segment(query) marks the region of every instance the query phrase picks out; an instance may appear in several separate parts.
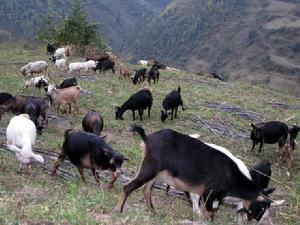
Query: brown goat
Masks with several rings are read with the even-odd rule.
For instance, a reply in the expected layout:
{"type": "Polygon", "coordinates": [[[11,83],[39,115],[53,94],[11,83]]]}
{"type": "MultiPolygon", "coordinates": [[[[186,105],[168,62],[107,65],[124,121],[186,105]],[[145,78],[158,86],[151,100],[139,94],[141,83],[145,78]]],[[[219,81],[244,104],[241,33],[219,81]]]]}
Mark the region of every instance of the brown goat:
{"type": "MultiPolygon", "coordinates": [[[[80,92],[80,87],[78,86],[73,86],[66,88],[62,89],[58,89],[54,86],[56,85],[50,85],[49,84],[47,93],[51,98],[53,103],[58,107],[57,109],[59,110],[59,107],[68,105],[69,107],[69,113],[71,113],[71,105],[73,102],[74,106],[74,113],[77,112],[78,114],[79,110],[79,106],[77,104],[77,99],[80,92]]],[[[68,113],[66,109],[66,113],[68,113]]]]}
{"type": "Polygon", "coordinates": [[[5,114],[7,112],[11,112],[15,114],[20,114],[24,112],[26,112],[25,111],[27,96],[21,95],[20,95],[12,98],[0,107],[0,119],[2,118],[3,114],[5,114]]]}
{"type": "Polygon", "coordinates": [[[96,135],[100,136],[101,132],[103,129],[103,118],[97,113],[93,110],[89,110],[91,111],[88,111],[83,119],[82,124],[83,130],[87,132],[93,133],[96,135]]]}
{"type": "Polygon", "coordinates": [[[118,78],[122,79],[127,77],[129,80],[131,76],[131,74],[125,64],[122,63],[120,66],[119,72],[120,70],[120,77],[118,78]]]}

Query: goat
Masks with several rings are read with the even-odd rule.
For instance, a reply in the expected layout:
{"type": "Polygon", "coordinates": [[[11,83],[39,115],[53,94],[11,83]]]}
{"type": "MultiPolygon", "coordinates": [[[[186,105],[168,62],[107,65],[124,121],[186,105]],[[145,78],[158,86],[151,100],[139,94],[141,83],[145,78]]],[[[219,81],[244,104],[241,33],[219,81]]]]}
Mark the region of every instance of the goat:
{"type": "Polygon", "coordinates": [[[15,153],[17,157],[21,164],[20,168],[22,168],[30,163],[32,159],[43,164],[44,160],[42,156],[34,153],[32,150],[35,144],[36,138],[36,128],[33,122],[29,118],[28,114],[21,114],[21,115],[13,117],[10,121],[7,128],[6,132],[7,144],[7,148],[15,153]]]}
{"type": "Polygon", "coordinates": [[[67,47],[64,47],[56,49],[56,50],[54,54],[55,59],[65,58],[66,56],[70,56],[71,48],[70,46],[65,46],[67,47]]]}
{"type": "Polygon", "coordinates": [[[47,70],[48,64],[44,61],[37,61],[33,62],[30,62],[26,65],[21,68],[21,73],[25,76],[29,74],[32,77],[34,73],[43,73],[47,74],[47,70]]]}
{"type": "Polygon", "coordinates": [[[148,61],[146,60],[140,60],[139,59],[138,64],[146,66],[147,64],[148,66],[148,61]]]}
{"type": "Polygon", "coordinates": [[[177,116],[178,107],[181,106],[183,111],[186,109],[183,106],[183,104],[180,92],[181,92],[180,86],[179,85],[178,90],[175,90],[166,95],[162,103],[162,106],[163,110],[161,110],[161,121],[163,122],[167,119],[168,115],[168,110],[171,110],[171,120],[173,120],[174,109],[175,111],[175,119],[177,116]]]}
{"type": "Polygon", "coordinates": [[[213,201],[221,202],[225,196],[231,196],[242,199],[246,204],[246,208],[241,209],[238,213],[246,212],[248,219],[253,219],[260,220],[263,215],[268,211],[271,201],[261,193],[262,189],[257,186],[251,179],[249,172],[244,164],[232,157],[229,151],[212,145],[208,145],[196,139],[169,129],[163,129],[146,136],[144,129],[136,125],[132,127],[131,131],[136,132],[141,136],[142,140],[141,147],[144,155],[137,175],[123,187],[123,193],[120,206],[120,211],[122,212],[126,201],[129,195],[136,189],[143,186],[143,192],[146,204],[149,208],[153,208],[151,197],[151,190],[158,177],[162,178],[164,181],[180,190],[195,193],[201,196],[201,200],[205,202],[205,210],[213,219],[213,201]]]}
{"type": "MultiPolygon", "coordinates": [[[[77,99],[79,95],[80,91],[80,87],[78,86],[73,86],[66,88],[62,89],[58,89],[54,86],[56,85],[50,85],[49,84],[47,93],[51,98],[53,103],[58,107],[57,109],[59,110],[59,107],[68,105],[69,107],[69,113],[71,113],[71,105],[73,102],[74,106],[74,113],[77,112],[78,114],[79,110],[79,106],[77,104],[77,99]]],[[[65,111],[67,113],[68,113],[66,109],[65,111]]]]}
{"type": "Polygon", "coordinates": [[[83,72],[85,69],[84,63],[80,62],[73,62],[75,63],[70,63],[68,67],[69,71],[69,73],[78,72],[83,72]]]}
{"type": "Polygon", "coordinates": [[[43,88],[47,87],[49,84],[49,79],[48,77],[43,75],[44,76],[40,76],[32,78],[29,80],[25,81],[25,87],[27,88],[31,86],[31,87],[40,89],[43,88]]]}
{"type": "Polygon", "coordinates": [[[127,77],[129,80],[131,76],[131,74],[125,64],[122,63],[120,66],[119,70],[120,74],[120,78],[119,76],[120,79],[127,77]]]}
{"type": "Polygon", "coordinates": [[[6,103],[8,101],[14,97],[9,93],[5,92],[1,92],[3,93],[0,93],[0,105],[2,105],[6,103]]]}
{"type": "Polygon", "coordinates": [[[92,60],[87,60],[89,61],[83,62],[84,67],[84,71],[87,72],[90,70],[88,69],[92,69],[96,68],[97,64],[97,62],[92,60]]]}
{"type": "Polygon", "coordinates": [[[72,78],[68,78],[63,81],[57,88],[60,89],[67,88],[73,86],[77,86],[78,84],[76,77],[70,77],[72,78]]]}
{"type": "Polygon", "coordinates": [[[138,82],[138,84],[144,82],[145,78],[146,78],[146,74],[147,70],[146,68],[143,68],[137,71],[136,72],[133,78],[132,79],[133,84],[137,84],[138,82]]]}
{"type": "Polygon", "coordinates": [[[271,144],[277,143],[283,135],[285,140],[286,139],[288,131],[288,126],[285,124],[281,122],[275,121],[271,121],[269,122],[260,123],[253,125],[255,124],[251,123],[251,127],[253,128],[251,132],[250,137],[253,143],[252,149],[253,151],[255,147],[259,142],[260,144],[258,152],[261,152],[264,143],[271,144]]]}
{"type": "Polygon", "coordinates": [[[53,55],[55,52],[56,48],[57,47],[53,44],[48,43],[47,46],[46,50],[47,48],[47,54],[53,55]]]}
{"type": "Polygon", "coordinates": [[[153,81],[155,82],[153,83],[158,82],[160,73],[158,67],[155,65],[153,65],[147,75],[147,79],[150,86],[151,82],[152,79],[153,81]]]}
{"type": "Polygon", "coordinates": [[[282,164],[285,159],[288,163],[288,172],[289,170],[288,176],[290,176],[291,172],[291,170],[294,159],[295,140],[297,136],[299,131],[300,131],[300,127],[296,126],[293,126],[293,128],[289,129],[286,137],[283,135],[279,140],[279,153],[280,155],[278,160],[280,165],[282,164]]]}
{"type": "Polygon", "coordinates": [[[89,110],[91,111],[88,111],[83,119],[82,124],[83,130],[87,132],[93,133],[96,135],[100,136],[101,132],[103,129],[103,118],[97,113],[93,110],[89,110]]]}
{"type": "Polygon", "coordinates": [[[80,174],[82,181],[86,183],[83,171],[84,168],[88,168],[91,169],[96,181],[99,182],[100,178],[98,174],[96,173],[96,169],[109,170],[113,172],[112,180],[109,185],[111,188],[121,172],[121,167],[124,160],[128,160],[124,155],[116,151],[112,148],[101,138],[97,135],[81,131],[75,132],[70,132],[73,130],[66,130],[64,135],[65,137],[63,145],[57,161],[55,163],[53,168],[52,175],[56,175],[56,171],[61,163],[67,158],[76,166],[80,174]]]}
{"type": "Polygon", "coordinates": [[[96,72],[98,70],[103,73],[105,74],[105,70],[106,71],[111,69],[114,74],[115,72],[115,62],[109,59],[107,60],[105,60],[97,63],[96,67],[92,69],[96,72]]]}
{"type": "Polygon", "coordinates": [[[56,68],[59,69],[60,73],[61,72],[65,69],[66,65],[67,58],[66,60],[66,58],[56,59],[53,55],[51,60],[56,68]]]}
{"type": "Polygon", "coordinates": [[[141,122],[142,120],[143,112],[147,107],[148,109],[148,117],[150,117],[150,111],[152,106],[153,100],[152,95],[149,89],[144,89],[137,92],[131,96],[129,98],[121,107],[116,106],[115,117],[116,120],[121,119],[119,120],[123,120],[123,113],[127,110],[132,110],[133,116],[133,120],[135,120],[135,110],[138,110],[139,115],[141,122]]]}

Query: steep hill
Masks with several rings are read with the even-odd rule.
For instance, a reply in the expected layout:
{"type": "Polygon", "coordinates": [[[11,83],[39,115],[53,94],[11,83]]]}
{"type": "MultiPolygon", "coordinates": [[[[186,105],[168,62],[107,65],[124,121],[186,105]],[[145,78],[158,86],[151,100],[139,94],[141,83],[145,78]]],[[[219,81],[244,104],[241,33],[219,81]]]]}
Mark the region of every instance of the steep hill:
{"type": "Polygon", "coordinates": [[[156,18],[149,20],[147,24],[139,27],[139,32],[129,37],[122,51],[124,55],[133,60],[151,57],[156,57],[173,66],[180,66],[190,70],[199,71],[216,71],[231,79],[244,78],[269,82],[273,86],[284,83],[289,86],[300,82],[299,74],[300,70],[300,2],[295,0],[189,0],[183,1],[175,0],[166,7],[156,18]],[[282,76],[289,75],[288,79],[282,76]]]}
{"type": "MultiPolygon", "coordinates": [[[[125,35],[132,32],[137,22],[143,20],[147,17],[157,13],[171,0],[129,0],[131,1],[116,0],[112,1],[108,0],[89,0],[82,3],[83,7],[86,8],[88,14],[91,21],[100,21],[102,25],[101,30],[108,44],[113,47],[119,44],[125,35]]],[[[53,0],[49,1],[35,0],[2,0],[0,7],[0,41],[11,38],[16,39],[20,39],[24,38],[30,40],[33,38],[37,31],[41,20],[41,16],[50,12],[55,16],[59,17],[68,15],[73,1],[71,0],[53,0]]]]}

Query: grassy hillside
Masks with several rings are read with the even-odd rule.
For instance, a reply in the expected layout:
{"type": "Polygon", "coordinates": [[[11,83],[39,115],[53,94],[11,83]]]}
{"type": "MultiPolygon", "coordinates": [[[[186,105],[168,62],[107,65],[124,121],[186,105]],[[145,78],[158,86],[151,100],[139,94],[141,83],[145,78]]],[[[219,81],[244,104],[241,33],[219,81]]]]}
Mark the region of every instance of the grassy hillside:
{"type": "Polygon", "coordinates": [[[122,51],[126,56],[134,61],[143,58],[149,58],[154,57],[159,58],[169,64],[183,67],[192,71],[217,71],[232,80],[239,79],[245,79],[255,82],[264,82],[269,83],[271,87],[279,89],[283,87],[294,89],[299,85],[300,60],[299,55],[300,16],[299,11],[300,1],[276,0],[229,0],[225,1],[215,0],[190,0],[184,1],[176,0],[171,3],[155,18],[149,19],[148,23],[140,26],[134,34],[129,37],[122,51]]]}
{"type": "MultiPolygon", "coordinates": [[[[270,186],[277,188],[271,198],[276,200],[285,199],[285,205],[271,209],[271,214],[274,224],[295,224],[299,223],[298,207],[300,190],[299,167],[299,143],[296,147],[294,171],[291,181],[286,176],[286,164],[281,169],[277,162],[277,145],[265,145],[262,154],[252,153],[250,140],[234,139],[208,130],[206,126],[195,123],[195,117],[217,124],[222,124],[226,126],[226,130],[236,130],[250,132],[250,121],[235,114],[209,108],[202,103],[206,101],[230,104],[256,112],[262,121],[273,120],[286,121],[291,125],[300,121],[300,110],[277,109],[269,107],[266,102],[278,102],[288,104],[300,104],[300,100],[294,97],[273,92],[262,85],[255,87],[246,82],[223,83],[213,79],[199,76],[186,72],[173,72],[161,71],[161,79],[159,83],[150,87],[154,98],[154,102],[150,119],[146,115],[143,122],[134,121],[144,127],[147,134],[164,127],[168,127],[187,134],[194,133],[199,133],[203,141],[219,144],[227,148],[244,161],[249,168],[257,159],[262,158],[271,160],[273,164],[273,180],[270,186]],[[184,112],[180,111],[177,119],[173,121],[167,120],[165,124],[160,121],[160,106],[165,94],[177,88],[180,84],[183,100],[188,109],[184,112]]],[[[17,173],[19,165],[15,156],[1,147],[0,152],[0,224],[52,224],[183,224],[197,219],[187,201],[179,197],[167,196],[163,191],[153,190],[153,199],[156,215],[149,211],[146,207],[140,190],[133,193],[128,199],[123,215],[114,211],[121,194],[122,186],[118,180],[114,189],[110,190],[104,189],[109,180],[101,176],[102,185],[84,184],[77,178],[64,179],[60,177],[51,177],[46,170],[34,165],[30,173],[17,173]]],[[[141,159],[140,138],[132,135],[128,130],[133,121],[131,112],[125,112],[123,121],[115,121],[114,116],[114,104],[120,105],[133,93],[144,86],[135,86],[127,80],[119,80],[118,75],[109,73],[105,75],[92,72],[84,75],[77,75],[81,87],[92,92],[92,96],[80,95],[80,113],[75,115],[63,116],[51,109],[52,115],[62,116],[62,120],[57,120],[52,116],[47,127],[42,135],[37,137],[36,149],[44,149],[54,153],[59,152],[62,144],[64,130],[68,128],[81,129],[81,121],[87,109],[94,109],[104,116],[104,126],[103,135],[107,135],[106,139],[111,146],[125,154],[131,160],[124,163],[124,170],[136,171],[141,159]]],[[[20,67],[30,60],[47,59],[42,47],[11,45],[0,45],[0,90],[9,92],[13,94],[30,94],[31,91],[24,88],[24,79],[19,71],[20,67]]],[[[222,205],[213,222],[208,224],[235,224],[236,220],[235,209],[222,205]]],[[[12,115],[7,113],[0,122],[0,137],[1,145],[5,144],[5,129],[12,115]]],[[[50,68],[52,81],[56,83],[60,82],[69,75],[56,73],[51,64],[50,68]]],[[[83,60],[72,56],[68,62],[83,60]]],[[[51,168],[53,161],[47,159],[46,164],[51,168]]],[[[132,70],[140,67],[135,65],[129,65],[132,70]]],[[[74,174],[78,177],[76,169],[70,169],[74,174]]],[[[86,173],[88,180],[93,181],[92,177],[86,173]]],[[[127,176],[135,177],[133,172],[127,176]]],[[[37,91],[36,95],[44,94],[37,91]]]]}

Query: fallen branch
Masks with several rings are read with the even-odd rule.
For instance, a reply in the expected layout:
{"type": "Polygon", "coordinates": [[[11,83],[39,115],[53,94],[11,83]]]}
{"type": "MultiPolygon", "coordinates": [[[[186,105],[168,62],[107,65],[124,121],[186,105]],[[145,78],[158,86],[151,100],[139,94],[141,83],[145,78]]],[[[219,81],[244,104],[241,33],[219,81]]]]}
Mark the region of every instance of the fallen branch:
{"type": "Polygon", "coordinates": [[[200,128],[204,127],[208,129],[212,132],[217,135],[223,135],[238,140],[243,139],[247,140],[250,139],[249,131],[235,125],[229,124],[231,125],[227,125],[225,124],[220,122],[198,117],[191,114],[190,113],[187,117],[186,121],[189,121],[200,128]]]}
{"type": "Polygon", "coordinates": [[[200,105],[211,108],[215,108],[220,109],[224,111],[229,112],[236,114],[245,119],[253,121],[261,121],[259,114],[253,111],[248,110],[239,108],[239,107],[233,105],[222,103],[217,103],[205,101],[200,102],[200,105]]]}
{"type": "Polygon", "coordinates": [[[266,104],[271,107],[274,108],[290,109],[291,109],[295,110],[300,109],[300,104],[287,104],[281,103],[271,102],[267,102],[266,104]]]}

